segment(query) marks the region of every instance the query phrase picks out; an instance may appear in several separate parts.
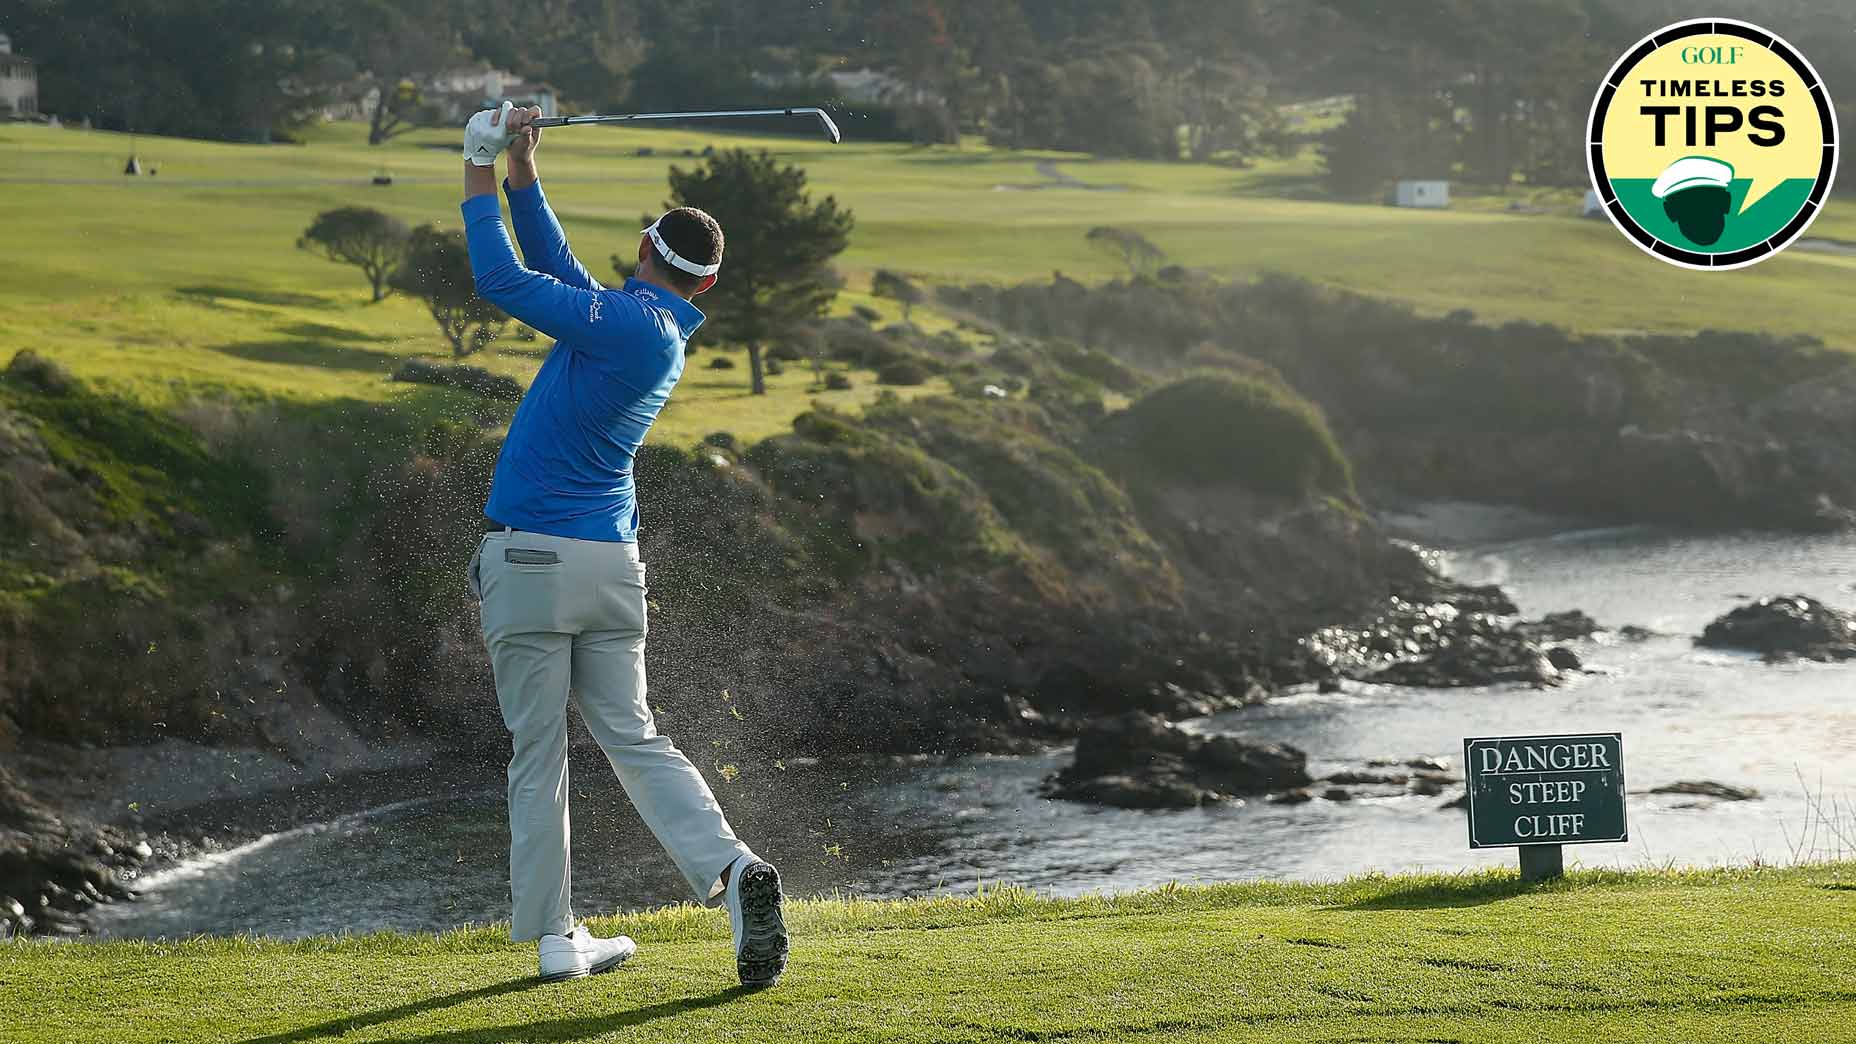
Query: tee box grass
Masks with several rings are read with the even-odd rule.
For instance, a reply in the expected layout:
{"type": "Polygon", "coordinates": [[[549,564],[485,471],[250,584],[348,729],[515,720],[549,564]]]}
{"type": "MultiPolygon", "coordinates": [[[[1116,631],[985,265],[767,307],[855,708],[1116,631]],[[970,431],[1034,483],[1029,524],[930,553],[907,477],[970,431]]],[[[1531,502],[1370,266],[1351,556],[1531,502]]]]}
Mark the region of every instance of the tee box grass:
{"type": "Polygon", "coordinates": [[[634,935],[641,951],[615,973],[552,986],[536,984],[533,944],[511,944],[503,926],[414,935],[91,943],[31,941],[0,944],[0,1039],[19,1044],[234,1042],[676,1042],[1268,1041],[1639,1042],[1856,1041],[1856,871],[1846,864],[1787,869],[1575,874],[1550,886],[1524,886],[1511,873],[1362,879],[1340,884],[1235,884],[1078,899],[1043,899],[1015,889],[901,902],[818,900],[792,903],[793,961],[780,985],[753,993],[735,985],[725,914],[689,906],[593,922],[596,930],[634,935]]]}

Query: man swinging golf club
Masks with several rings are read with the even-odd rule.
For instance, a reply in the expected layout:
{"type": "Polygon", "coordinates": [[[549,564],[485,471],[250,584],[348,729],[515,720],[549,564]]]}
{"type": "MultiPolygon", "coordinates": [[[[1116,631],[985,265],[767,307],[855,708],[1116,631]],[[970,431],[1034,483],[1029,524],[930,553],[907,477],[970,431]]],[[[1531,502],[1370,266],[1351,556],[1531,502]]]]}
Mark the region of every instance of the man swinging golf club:
{"type": "Polygon", "coordinates": [[[730,915],[740,979],[747,986],[770,985],[784,972],[788,949],[778,872],[737,839],[705,780],[669,739],[658,734],[645,696],[646,586],[636,543],[638,516],[632,470],[634,456],[683,371],[685,343],[705,317],[689,300],[714,285],[723,252],[723,231],[709,214],[688,207],[669,211],[642,234],[637,275],[618,290],[601,287],[572,253],[539,185],[534,160],[540,110],[503,108],[476,113],[466,126],[463,216],[477,292],[517,319],[557,339],[509,426],[486,507],[486,531],[469,568],[503,717],[514,741],[508,776],[513,940],[538,940],[541,978],[550,981],[608,972],[636,952],[630,938],[599,939],[575,922],[571,909],[566,712],[571,697],[638,811],[701,900],[721,898],[730,915]],[[495,158],[508,147],[506,194],[527,267],[519,261],[503,225],[496,193],[495,158]]]}

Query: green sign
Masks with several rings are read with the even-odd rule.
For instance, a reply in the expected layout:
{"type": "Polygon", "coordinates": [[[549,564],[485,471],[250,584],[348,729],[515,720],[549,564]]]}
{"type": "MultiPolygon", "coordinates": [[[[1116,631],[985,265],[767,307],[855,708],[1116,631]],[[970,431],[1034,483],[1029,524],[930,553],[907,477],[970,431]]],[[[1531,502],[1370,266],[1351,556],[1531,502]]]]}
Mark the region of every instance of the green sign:
{"type": "Polygon", "coordinates": [[[1465,739],[1464,744],[1471,848],[1618,842],[1627,840],[1621,734],[1599,734],[1465,739]]]}

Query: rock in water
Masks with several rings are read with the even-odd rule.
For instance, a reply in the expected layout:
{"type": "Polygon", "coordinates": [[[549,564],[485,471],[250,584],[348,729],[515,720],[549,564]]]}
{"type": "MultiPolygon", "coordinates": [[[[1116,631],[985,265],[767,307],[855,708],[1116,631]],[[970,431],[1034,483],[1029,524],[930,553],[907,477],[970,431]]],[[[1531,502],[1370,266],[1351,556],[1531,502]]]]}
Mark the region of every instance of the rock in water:
{"type": "Polygon", "coordinates": [[[1758,790],[1749,787],[1745,788],[1736,787],[1712,781],[1682,781],[1650,789],[1650,793],[1710,797],[1725,801],[1757,800],[1761,796],[1758,790]]]}
{"type": "Polygon", "coordinates": [[[1575,609],[1567,611],[1547,614],[1537,621],[1524,621],[1515,625],[1512,630],[1531,641],[1538,642],[1565,641],[1589,637],[1601,629],[1594,619],[1582,611],[1575,609]]]}
{"type": "Polygon", "coordinates": [[[1256,743],[1228,736],[1202,736],[1187,732],[1151,714],[1136,712],[1091,721],[1079,737],[1073,764],[1047,781],[1047,796],[1131,808],[1187,808],[1237,795],[1268,793],[1299,788],[1312,782],[1306,770],[1306,755],[1298,749],[1282,745],[1256,743]]]}
{"type": "Polygon", "coordinates": [[[1490,635],[1471,632],[1458,635],[1453,644],[1440,648],[1424,657],[1396,662],[1371,677],[1374,682],[1436,688],[1465,687],[1515,683],[1543,686],[1559,684],[1560,673],[1537,646],[1514,635],[1490,635]]]}
{"type": "Polygon", "coordinates": [[[1553,667],[1562,672],[1571,671],[1578,671],[1582,669],[1582,662],[1577,655],[1571,649],[1557,646],[1546,650],[1546,657],[1553,667]]]}
{"type": "Polygon", "coordinates": [[[1701,646],[1747,650],[1761,653],[1768,661],[1798,658],[1827,662],[1856,659],[1856,615],[1832,608],[1803,594],[1765,598],[1736,608],[1709,624],[1697,641],[1701,646]]]}

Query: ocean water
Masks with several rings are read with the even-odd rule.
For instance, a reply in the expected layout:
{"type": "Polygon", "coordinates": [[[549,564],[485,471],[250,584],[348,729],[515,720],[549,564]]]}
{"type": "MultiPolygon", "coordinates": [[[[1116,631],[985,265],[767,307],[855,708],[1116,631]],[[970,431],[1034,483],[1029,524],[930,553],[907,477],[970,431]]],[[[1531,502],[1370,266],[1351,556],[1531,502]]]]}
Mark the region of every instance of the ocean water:
{"type": "MultiPolygon", "coordinates": [[[[1432,690],[1349,684],[1341,693],[1291,692],[1264,705],[1207,718],[1193,727],[1301,746],[1317,771],[1357,766],[1374,757],[1460,759],[1464,736],[1617,731],[1624,737],[1630,842],[1567,848],[1570,866],[1706,865],[1856,856],[1856,665],[1774,664],[1692,645],[1706,622],[1749,597],[1802,592],[1843,607],[1856,606],[1856,536],[1695,535],[1640,528],[1548,532],[1539,520],[1442,508],[1395,521],[1425,542],[1445,570],[1466,581],[1502,583],[1529,616],[1578,607],[1611,629],[1630,623],[1658,633],[1634,643],[1606,634],[1573,645],[1590,670],[1562,687],[1432,690]],[[1758,801],[1728,802],[1647,793],[1657,786],[1696,779],[1758,789],[1758,801]]],[[[1512,850],[1468,850],[1463,812],[1439,807],[1446,798],[1403,795],[1280,806],[1252,800],[1181,812],[1105,809],[1039,798],[1038,783],[1068,760],[1065,750],[1043,754],[873,768],[792,765],[791,778],[725,801],[745,838],[783,866],[789,892],[924,895],[1010,882],[1061,895],[1130,889],[1170,882],[1336,878],[1369,871],[1444,870],[1514,864],[1512,850]]],[[[399,803],[267,837],[139,881],[141,900],[100,911],[93,923],[103,936],[252,932],[285,936],[382,928],[429,930],[507,918],[506,835],[500,791],[490,781],[470,798],[399,803]]],[[[582,915],[631,909],[688,899],[668,860],[641,829],[606,772],[576,773],[574,889],[582,915]]]]}

